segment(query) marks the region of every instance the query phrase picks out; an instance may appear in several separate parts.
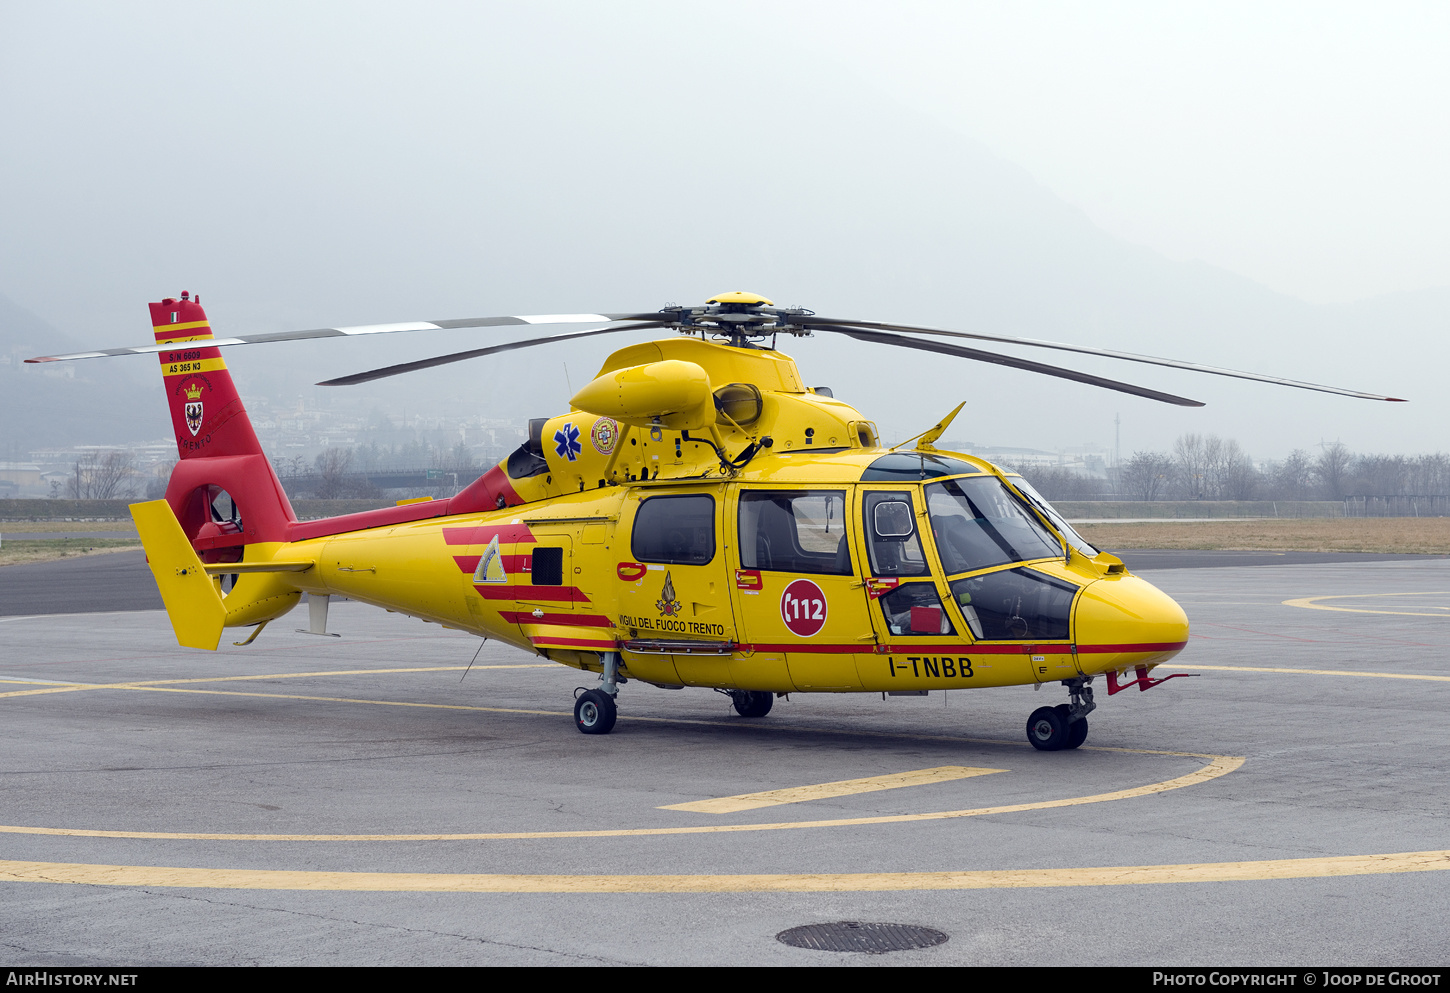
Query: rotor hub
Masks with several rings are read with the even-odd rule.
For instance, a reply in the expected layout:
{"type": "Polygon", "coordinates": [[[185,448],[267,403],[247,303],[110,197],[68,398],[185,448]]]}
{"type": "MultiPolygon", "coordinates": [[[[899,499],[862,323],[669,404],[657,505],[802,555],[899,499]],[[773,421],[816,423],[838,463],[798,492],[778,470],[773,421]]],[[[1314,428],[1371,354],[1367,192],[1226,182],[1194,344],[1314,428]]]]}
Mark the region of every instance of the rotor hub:
{"type": "Polygon", "coordinates": [[[667,306],[660,313],[676,315],[673,326],[685,333],[717,334],[729,337],[733,343],[744,344],[746,339],[759,338],[785,333],[797,336],[810,336],[810,330],[792,322],[790,318],[808,316],[814,313],[806,309],[777,307],[768,298],[746,291],[734,291],[715,295],[702,306],[689,307],[667,306]]]}

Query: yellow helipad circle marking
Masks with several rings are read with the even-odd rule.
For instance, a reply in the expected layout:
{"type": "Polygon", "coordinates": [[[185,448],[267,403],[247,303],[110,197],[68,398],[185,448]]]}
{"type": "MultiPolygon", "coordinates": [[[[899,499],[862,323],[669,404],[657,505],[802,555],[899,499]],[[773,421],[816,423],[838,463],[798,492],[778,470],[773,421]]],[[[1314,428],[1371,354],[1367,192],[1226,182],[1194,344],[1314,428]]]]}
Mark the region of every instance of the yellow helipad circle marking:
{"type": "Polygon", "coordinates": [[[842,780],[692,801],[661,806],[656,809],[700,813],[723,814],[816,800],[859,795],[864,793],[955,781],[978,776],[1008,772],[1004,769],[956,766],[940,766],[926,769],[911,770],[849,780],[842,780]]]}
{"type": "MultiPolygon", "coordinates": [[[[928,813],[749,824],[531,832],[399,834],[259,834],[119,831],[10,825],[0,825],[0,834],[13,834],[170,840],[243,841],[461,841],[624,837],[785,830],[937,820],[1044,809],[1145,796],[1211,780],[1238,769],[1246,759],[1240,757],[1153,750],[1090,747],[1085,749],[1210,760],[1203,767],[1189,774],[1153,784],[1087,796],[1021,804],[928,813]]],[[[102,684],[47,684],[44,689],[0,694],[10,696],[38,693],[112,689],[264,698],[565,717],[565,712],[385,700],[180,688],[174,684],[406,672],[459,671],[463,666],[379,670],[347,670],[225,677],[211,677],[102,684]]],[[[625,721],[711,726],[747,730],[903,738],[1027,747],[1025,743],[949,736],[832,728],[813,728],[780,724],[750,725],[687,718],[623,717],[625,721]]],[[[553,664],[493,666],[489,668],[554,668],[553,664]]]]}
{"type": "Polygon", "coordinates": [[[746,824],[558,831],[427,834],[253,834],[123,831],[0,825],[0,834],[16,834],[163,840],[373,842],[532,840],[655,836],[791,830],[929,821],[1057,808],[1145,796],[1202,783],[1235,771],[1246,761],[1243,757],[1217,756],[1206,765],[1189,774],[1153,784],[1080,797],[981,808],[925,813],[746,824]]]}
{"type": "Polygon", "coordinates": [[[115,886],[336,891],[492,893],[632,893],[853,892],[1167,884],[1314,878],[1450,870],[1450,851],[1438,850],[1378,855],[1325,857],[1200,864],[1082,868],[900,873],[705,875],[523,875],[428,873],[387,873],[161,867],[14,861],[0,861],[0,882],[60,883],[115,886]]]}
{"type": "Polygon", "coordinates": [[[1340,595],[1299,598],[1282,601],[1282,605],[1309,609],[1344,612],[1409,616],[1450,617],[1450,611],[1442,608],[1442,612],[1433,613],[1410,611],[1377,610],[1326,605],[1320,602],[1326,600],[1363,599],[1373,597],[1432,596],[1444,596],[1450,594],[1444,591],[1365,594],[1340,595]]]}

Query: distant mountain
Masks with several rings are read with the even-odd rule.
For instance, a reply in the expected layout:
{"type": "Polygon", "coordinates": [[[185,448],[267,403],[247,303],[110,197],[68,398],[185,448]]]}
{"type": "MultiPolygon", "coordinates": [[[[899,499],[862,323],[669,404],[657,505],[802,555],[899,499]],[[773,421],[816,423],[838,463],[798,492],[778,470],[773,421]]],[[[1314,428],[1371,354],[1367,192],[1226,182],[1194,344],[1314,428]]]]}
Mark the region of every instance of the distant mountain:
{"type": "Polygon", "coordinates": [[[79,444],[124,444],[168,436],[170,429],[164,404],[153,397],[149,403],[135,372],[110,361],[28,364],[23,360],[37,355],[76,350],[84,347],[47,324],[44,320],[0,294],[0,459],[23,460],[31,450],[43,447],[67,447],[79,444]]]}
{"type": "MultiPolygon", "coordinates": [[[[899,442],[967,400],[952,432],[981,444],[1052,448],[1111,443],[1119,414],[1123,452],[1166,448],[1184,431],[1229,435],[1260,459],[1339,438],[1357,452],[1450,450],[1450,391],[1443,386],[1450,289],[1318,307],[1204,262],[1175,260],[1110,235],[1020,167],[821,60],[783,59],[771,44],[732,47],[729,72],[704,71],[699,52],[650,18],[629,35],[641,58],[613,53],[607,73],[597,67],[598,38],[617,16],[609,5],[584,5],[548,28],[548,63],[498,33],[487,59],[439,60],[407,102],[397,80],[365,73],[340,86],[329,74],[352,66],[307,62],[337,105],[287,99],[198,121],[193,138],[202,157],[155,162],[146,101],[117,103],[114,152],[100,166],[77,131],[36,131],[10,184],[41,204],[68,205],[76,188],[106,189],[104,211],[38,210],[0,233],[14,248],[4,290],[81,336],[76,348],[145,341],[143,302],[186,289],[202,293],[219,334],[496,314],[627,311],[743,288],[832,316],[908,322],[1101,346],[1406,397],[1411,404],[1378,403],[1022,346],[1016,354],[1206,401],[1192,410],[1008,369],[822,334],[781,341],[810,383],[829,386],[899,442]]],[[[505,339],[507,328],[317,341],[231,350],[227,362],[246,401],[269,395],[281,410],[349,403],[426,418],[443,396],[493,419],[557,414],[609,353],[644,334],[567,341],[342,390],[313,387],[319,379],[505,339]]],[[[168,429],[152,361],[78,361],[73,385],[12,363],[2,373],[4,436],[75,441],[165,436],[168,429]]],[[[30,354],[55,350],[59,335],[7,303],[0,315],[6,356],[26,337],[30,354]]],[[[186,91],[201,107],[253,100],[253,88],[198,72],[186,91]]],[[[158,98],[174,91],[169,73],[156,79],[158,98]]]]}

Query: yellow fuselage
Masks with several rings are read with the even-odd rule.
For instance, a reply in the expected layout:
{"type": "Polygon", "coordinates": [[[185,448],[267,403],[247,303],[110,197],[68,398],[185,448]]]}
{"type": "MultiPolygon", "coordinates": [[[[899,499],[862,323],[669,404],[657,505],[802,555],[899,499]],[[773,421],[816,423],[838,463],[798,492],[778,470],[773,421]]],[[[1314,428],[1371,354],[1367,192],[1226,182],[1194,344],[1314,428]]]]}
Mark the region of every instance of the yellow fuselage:
{"type": "Polygon", "coordinates": [[[620,675],[662,685],[774,691],[915,691],[1040,683],[1156,665],[1185,647],[1189,625],[1179,605],[1109,556],[1075,548],[1044,506],[1024,497],[1019,479],[980,459],[931,447],[892,452],[879,446],[874,425],[848,404],[805,387],[793,361],[779,352],[734,347],[685,337],[622,348],[574,401],[574,411],[547,420],[529,447],[499,465],[512,504],[493,511],[430,518],[294,541],[246,545],[243,565],[264,570],[268,561],[292,563],[292,572],[243,572],[225,600],[227,626],[256,624],[291,609],[302,592],[346,597],[505,642],[572,666],[599,671],[602,653],[619,652],[620,675]]]}

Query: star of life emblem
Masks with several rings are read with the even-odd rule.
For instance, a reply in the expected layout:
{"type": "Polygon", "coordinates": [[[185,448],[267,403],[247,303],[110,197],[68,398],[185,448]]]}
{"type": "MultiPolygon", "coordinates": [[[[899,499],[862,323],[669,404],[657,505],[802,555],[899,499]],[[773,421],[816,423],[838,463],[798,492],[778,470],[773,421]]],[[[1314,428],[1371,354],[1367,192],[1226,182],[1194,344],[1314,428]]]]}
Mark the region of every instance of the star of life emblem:
{"type": "Polygon", "coordinates": [[[554,435],[554,440],[556,444],[556,454],[567,459],[572,462],[576,461],[582,449],[580,441],[580,430],[571,422],[567,422],[554,435]]]}

